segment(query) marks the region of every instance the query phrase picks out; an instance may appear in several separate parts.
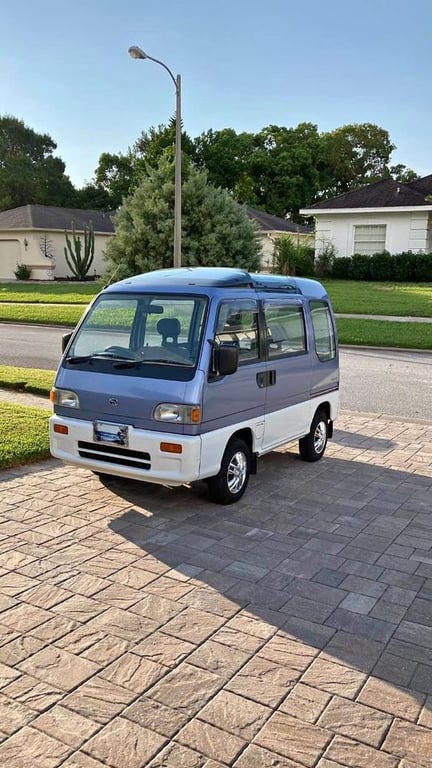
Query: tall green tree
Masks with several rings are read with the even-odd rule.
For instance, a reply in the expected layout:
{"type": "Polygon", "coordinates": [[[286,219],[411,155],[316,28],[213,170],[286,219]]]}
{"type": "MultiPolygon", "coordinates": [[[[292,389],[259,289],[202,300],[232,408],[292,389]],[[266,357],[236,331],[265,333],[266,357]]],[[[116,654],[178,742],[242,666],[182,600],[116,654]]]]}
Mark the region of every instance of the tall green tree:
{"type": "Polygon", "coordinates": [[[65,174],[65,163],[53,154],[57,146],[53,139],[47,134],[38,134],[16,117],[6,115],[0,117],[0,210],[36,203],[50,205],[67,205],[73,197],[74,189],[72,182],[65,174]]]}
{"type": "Polygon", "coordinates": [[[320,164],[321,182],[321,197],[326,198],[346,192],[366,184],[378,181],[390,175],[388,164],[395,145],[391,142],[388,131],[372,123],[344,125],[331,132],[321,134],[321,160],[320,164]]]}
{"type": "Polygon", "coordinates": [[[109,208],[115,210],[121,205],[123,198],[129,194],[134,179],[135,171],[136,155],[131,149],[125,154],[116,154],[104,152],[100,155],[98,165],[95,172],[93,186],[101,192],[105,193],[109,202],[109,208]]]}
{"type": "Polygon", "coordinates": [[[258,201],[254,187],[254,182],[251,176],[251,163],[253,155],[257,148],[256,134],[244,132],[237,134],[235,130],[227,128],[217,131],[209,130],[194,139],[194,158],[198,166],[207,170],[209,181],[216,186],[230,190],[239,202],[251,205],[256,205],[258,201]]]}
{"type": "Polygon", "coordinates": [[[301,123],[295,129],[272,125],[263,129],[257,136],[259,147],[251,159],[251,173],[259,207],[280,217],[288,215],[295,220],[298,216],[299,209],[308,204],[314,197],[320,186],[318,163],[320,148],[320,140],[317,127],[310,123],[301,123]]]}
{"type": "MultiPolygon", "coordinates": [[[[182,177],[182,265],[229,266],[255,270],[259,267],[260,247],[257,230],[228,192],[208,183],[206,171],[197,170],[187,158],[183,158],[182,177]]],[[[134,192],[125,199],[115,219],[116,232],[106,250],[108,274],[115,273],[116,279],[159,268],[171,267],[173,262],[174,200],[174,163],[168,154],[162,154],[156,168],[149,167],[134,192]]]]}

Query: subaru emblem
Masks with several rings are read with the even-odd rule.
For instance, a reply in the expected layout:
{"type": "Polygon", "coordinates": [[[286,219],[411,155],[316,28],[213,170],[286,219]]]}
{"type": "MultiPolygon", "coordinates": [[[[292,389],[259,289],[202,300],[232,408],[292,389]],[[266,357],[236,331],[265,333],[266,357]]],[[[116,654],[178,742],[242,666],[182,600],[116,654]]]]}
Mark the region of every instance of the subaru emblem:
{"type": "Polygon", "coordinates": [[[119,402],[117,398],[112,397],[108,399],[110,400],[108,401],[110,406],[115,407],[119,405],[119,402]]]}

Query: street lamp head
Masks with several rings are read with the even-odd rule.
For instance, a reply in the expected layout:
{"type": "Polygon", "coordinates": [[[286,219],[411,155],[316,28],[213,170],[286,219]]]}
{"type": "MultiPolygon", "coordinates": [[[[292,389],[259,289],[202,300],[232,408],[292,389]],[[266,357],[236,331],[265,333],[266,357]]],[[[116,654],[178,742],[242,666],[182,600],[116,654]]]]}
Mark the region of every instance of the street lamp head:
{"type": "Polygon", "coordinates": [[[129,55],[134,59],[144,59],[148,58],[147,54],[139,47],[137,46],[130,46],[128,50],[129,55]]]}

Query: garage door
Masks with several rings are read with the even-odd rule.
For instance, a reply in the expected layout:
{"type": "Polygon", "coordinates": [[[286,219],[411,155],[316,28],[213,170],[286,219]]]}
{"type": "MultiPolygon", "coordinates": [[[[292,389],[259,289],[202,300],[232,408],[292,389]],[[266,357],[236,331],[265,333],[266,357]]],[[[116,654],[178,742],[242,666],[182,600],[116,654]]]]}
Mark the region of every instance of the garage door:
{"type": "Polygon", "coordinates": [[[17,267],[17,263],[21,263],[21,252],[20,245],[18,240],[0,240],[0,279],[15,279],[14,273],[17,267]]]}

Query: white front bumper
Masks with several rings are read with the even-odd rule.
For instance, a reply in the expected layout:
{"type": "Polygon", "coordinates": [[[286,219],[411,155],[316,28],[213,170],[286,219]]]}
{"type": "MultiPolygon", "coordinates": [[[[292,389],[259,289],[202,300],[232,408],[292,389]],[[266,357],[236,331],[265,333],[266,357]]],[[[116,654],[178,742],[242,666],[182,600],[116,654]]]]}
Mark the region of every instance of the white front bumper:
{"type": "Polygon", "coordinates": [[[84,467],[92,471],[155,483],[171,485],[179,485],[199,479],[201,451],[201,436],[188,436],[170,433],[136,429],[132,426],[128,427],[129,438],[127,448],[109,444],[107,454],[89,458],[83,457],[80,453],[97,452],[102,444],[94,441],[93,422],[76,419],[68,419],[54,414],[50,419],[50,449],[53,456],[66,462],[84,467]],[[179,444],[182,449],[181,454],[174,454],[161,451],[161,442],[179,444]],[[55,424],[67,428],[69,434],[60,434],[53,429],[55,424]],[[148,460],[133,456],[127,451],[150,455],[148,460]],[[90,451],[85,449],[80,443],[91,444],[90,451]],[[144,465],[136,467],[132,465],[139,462],[144,465]],[[121,463],[115,460],[121,458],[121,463]],[[148,470],[142,466],[149,466],[148,470]]]}

